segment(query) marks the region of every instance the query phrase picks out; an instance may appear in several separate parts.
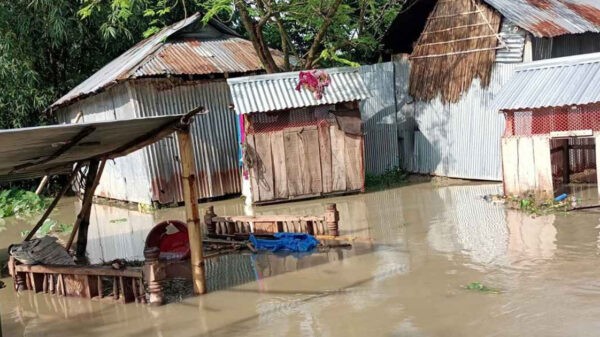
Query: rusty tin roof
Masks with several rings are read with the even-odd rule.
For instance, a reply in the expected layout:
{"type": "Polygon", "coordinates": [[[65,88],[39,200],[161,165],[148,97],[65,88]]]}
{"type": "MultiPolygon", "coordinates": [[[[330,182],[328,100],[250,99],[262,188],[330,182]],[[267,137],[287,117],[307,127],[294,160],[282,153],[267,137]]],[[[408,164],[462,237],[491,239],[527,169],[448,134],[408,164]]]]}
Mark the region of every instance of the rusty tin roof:
{"type": "MultiPolygon", "coordinates": [[[[222,74],[227,73],[247,73],[263,70],[262,65],[250,41],[241,38],[237,33],[216,20],[212,20],[206,25],[201,25],[200,21],[201,15],[197,13],[185,19],[165,28],[153,36],[140,42],[124,53],[106,65],[55,102],[49,107],[53,110],[70,104],[78,100],[99,92],[117,83],[136,78],[151,77],[222,74]]],[[[283,64],[282,53],[278,51],[272,51],[276,62],[283,64]]]]}
{"type": "Polygon", "coordinates": [[[600,1],[596,0],[483,0],[488,4],[497,10],[505,17],[520,27],[530,32],[537,37],[550,37],[568,34],[576,34],[588,32],[600,32],[600,1]]]}

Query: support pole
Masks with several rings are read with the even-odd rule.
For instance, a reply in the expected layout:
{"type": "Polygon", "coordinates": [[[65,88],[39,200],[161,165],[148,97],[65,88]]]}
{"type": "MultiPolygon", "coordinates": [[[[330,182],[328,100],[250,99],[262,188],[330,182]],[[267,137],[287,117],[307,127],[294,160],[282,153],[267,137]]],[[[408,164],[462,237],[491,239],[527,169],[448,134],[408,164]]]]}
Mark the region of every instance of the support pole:
{"type": "Polygon", "coordinates": [[[106,163],[106,158],[104,158],[99,168],[99,161],[96,159],[91,160],[88,167],[88,172],[85,181],[85,189],[82,203],[82,207],[78,215],[66,246],[67,251],[71,248],[73,242],[76,234],[78,235],[76,255],[79,259],[85,257],[85,252],[87,245],[87,233],[89,225],[89,219],[91,211],[91,207],[93,200],[93,196],[100,179],[106,163]]]}
{"type": "Polygon", "coordinates": [[[77,163],[74,169],[71,174],[68,178],[66,183],[49,206],[38,222],[30,232],[27,236],[24,241],[29,241],[35,234],[43,224],[48,217],[56,206],[62,197],[70,187],[79,170],[81,166],[81,163],[77,163]]]}
{"type": "Polygon", "coordinates": [[[569,184],[570,182],[570,173],[569,152],[569,140],[565,139],[562,146],[563,148],[562,155],[563,153],[563,185],[569,184]]]}
{"type": "Polygon", "coordinates": [[[186,222],[188,231],[191,254],[192,276],[195,294],[202,294],[206,293],[206,288],[202,241],[202,221],[200,215],[198,204],[198,188],[192,139],[189,124],[177,132],[181,160],[183,187],[185,206],[186,222]]]}

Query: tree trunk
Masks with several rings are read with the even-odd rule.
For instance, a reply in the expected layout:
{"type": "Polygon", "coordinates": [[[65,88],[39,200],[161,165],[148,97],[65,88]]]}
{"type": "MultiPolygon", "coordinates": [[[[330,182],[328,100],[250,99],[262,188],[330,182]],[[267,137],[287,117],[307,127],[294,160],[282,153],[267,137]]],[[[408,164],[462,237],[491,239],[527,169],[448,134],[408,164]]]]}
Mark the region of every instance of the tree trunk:
{"type": "Polygon", "coordinates": [[[267,73],[273,73],[281,71],[275,62],[265,41],[262,31],[262,27],[258,26],[249,13],[243,0],[235,0],[235,6],[238,10],[243,24],[250,37],[253,46],[267,73]]]}

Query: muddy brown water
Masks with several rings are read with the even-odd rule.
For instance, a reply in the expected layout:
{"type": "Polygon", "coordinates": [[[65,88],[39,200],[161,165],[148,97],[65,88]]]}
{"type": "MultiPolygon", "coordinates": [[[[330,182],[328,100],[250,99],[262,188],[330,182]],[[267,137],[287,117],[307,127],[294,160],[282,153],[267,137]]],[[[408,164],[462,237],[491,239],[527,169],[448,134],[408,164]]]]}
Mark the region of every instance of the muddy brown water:
{"type": "MultiPolygon", "coordinates": [[[[301,214],[322,213],[326,202],[336,202],[340,211],[342,234],[371,238],[374,242],[357,244],[352,250],[334,250],[302,257],[269,255],[221,257],[208,267],[209,294],[199,297],[191,297],[160,307],[150,307],[136,304],[120,305],[27,292],[18,295],[12,291],[10,279],[3,279],[8,288],[0,290],[0,312],[3,336],[356,336],[597,336],[600,326],[600,213],[591,211],[534,218],[482,200],[482,195],[499,193],[502,186],[495,184],[436,187],[428,182],[396,189],[360,195],[255,208],[254,214],[301,214]],[[501,292],[494,294],[464,289],[470,282],[480,282],[501,292]]],[[[140,259],[145,235],[152,225],[166,219],[182,219],[182,208],[163,210],[150,214],[97,204],[93,211],[88,254],[94,262],[121,257],[140,259]]],[[[30,228],[33,219],[11,219],[0,224],[0,251],[20,238],[20,231],[30,228]]],[[[244,214],[244,204],[239,200],[214,202],[216,213],[225,215],[244,214]]],[[[52,218],[66,223],[74,221],[76,201],[66,199],[52,218]]],[[[590,203],[598,202],[591,186],[577,191],[590,203]]]]}

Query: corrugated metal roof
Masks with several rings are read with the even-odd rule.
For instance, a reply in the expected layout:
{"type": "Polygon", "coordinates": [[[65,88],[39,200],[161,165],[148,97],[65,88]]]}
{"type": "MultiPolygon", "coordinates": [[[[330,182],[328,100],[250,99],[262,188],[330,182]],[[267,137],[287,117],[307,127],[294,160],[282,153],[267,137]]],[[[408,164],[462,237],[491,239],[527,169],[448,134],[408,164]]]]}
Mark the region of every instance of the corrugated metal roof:
{"type": "MultiPolygon", "coordinates": [[[[241,38],[229,36],[223,39],[209,40],[205,41],[194,38],[187,38],[165,43],[149,58],[131,72],[129,76],[135,78],[153,76],[194,74],[195,75],[221,73],[244,73],[263,69],[262,65],[251,42],[241,38]]],[[[272,51],[276,62],[283,64],[282,52],[272,51]]]]}
{"type": "Polygon", "coordinates": [[[498,11],[504,16],[522,28],[530,32],[538,37],[550,37],[568,34],[575,34],[589,32],[600,32],[600,1],[596,0],[483,0],[498,11]]]}
{"type": "Polygon", "coordinates": [[[0,130],[0,181],[4,181],[38,177],[55,173],[62,173],[69,169],[74,162],[85,161],[95,157],[100,157],[137,142],[138,138],[156,131],[167,124],[176,122],[184,115],[172,115],[160,117],[104,122],[73,124],[66,124],[28,128],[0,130]],[[84,130],[91,132],[72,147],[57,157],[46,162],[16,170],[22,165],[44,161],[66,144],[70,142],[84,130]]]}
{"type": "Polygon", "coordinates": [[[600,102],[600,52],[569,57],[558,58],[528,63],[518,66],[513,77],[499,92],[494,103],[495,110],[518,110],[549,107],[556,107],[570,105],[579,105],[600,102]]]}
{"type": "MultiPolygon", "coordinates": [[[[69,104],[77,100],[98,92],[118,82],[139,77],[178,75],[204,75],[222,73],[243,73],[263,70],[262,65],[251,43],[239,37],[237,33],[216,20],[212,20],[198,32],[185,32],[186,28],[197,22],[202,17],[197,13],[188,18],[167,27],[155,35],[140,42],[102,68],[51,105],[52,110],[69,104]],[[210,32],[219,32],[219,38],[210,32]],[[202,34],[203,29],[209,33],[202,34]]],[[[275,61],[282,64],[283,60],[280,52],[274,51],[275,61]]]]}
{"type": "Polygon", "coordinates": [[[370,94],[361,77],[359,68],[344,67],[324,69],[329,75],[331,79],[330,85],[325,88],[322,99],[316,100],[311,92],[303,89],[299,91],[295,89],[299,81],[299,72],[291,72],[227,79],[229,84],[236,111],[241,114],[300,108],[304,107],[361,100],[368,98],[370,94]]]}

